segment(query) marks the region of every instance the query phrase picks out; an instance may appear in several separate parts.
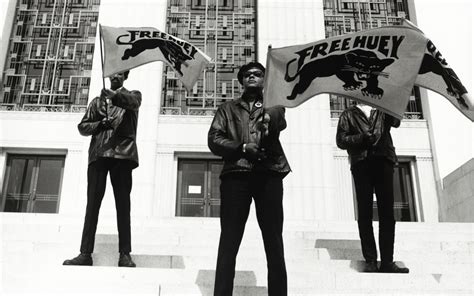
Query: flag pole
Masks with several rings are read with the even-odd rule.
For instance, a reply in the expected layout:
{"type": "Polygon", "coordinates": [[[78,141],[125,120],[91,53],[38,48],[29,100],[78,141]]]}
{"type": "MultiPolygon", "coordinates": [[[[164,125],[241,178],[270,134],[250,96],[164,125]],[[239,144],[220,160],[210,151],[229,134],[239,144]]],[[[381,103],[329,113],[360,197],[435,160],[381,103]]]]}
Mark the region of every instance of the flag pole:
{"type": "MultiPolygon", "coordinates": [[[[104,58],[102,40],[102,28],[100,24],[99,25],[99,41],[100,47],[101,61],[102,77],[102,81],[103,89],[105,89],[105,85],[104,70],[104,58]]],[[[106,120],[108,120],[108,103],[106,98],[105,102],[106,110],[106,120]]]]}
{"type": "MultiPolygon", "coordinates": [[[[265,70],[266,70],[267,73],[269,62],[269,55],[272,48],[272,46],[270,43],[268,46],[267,58],[265,70]]],[[[262,98],[263,102],[263,108],[262,106],[263,111],[262,116],[262,124],[264,121],[266,113],[265,108],[265,102],[264,98],[262,98]]],[[[259,147],[261,147],[262,146],[265,135],[265,133],[264,131],[261,135],[260,140],[259,147]]],[[[267,84],[267,75],[265,75],[264,86],[268,85],[267,84]]],[[[265,88],[263,91],[265,92],[265,88]]]]}

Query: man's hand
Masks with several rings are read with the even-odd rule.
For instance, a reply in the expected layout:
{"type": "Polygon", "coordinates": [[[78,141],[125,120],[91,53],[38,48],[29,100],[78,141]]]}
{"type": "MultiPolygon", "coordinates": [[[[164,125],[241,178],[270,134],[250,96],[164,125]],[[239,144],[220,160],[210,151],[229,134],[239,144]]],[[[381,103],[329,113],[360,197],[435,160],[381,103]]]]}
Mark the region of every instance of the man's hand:
{"type": "Polygon", "coordinates": [[[102,89],[101,94],[101,98],[109,99],[109,98],[115,94],[116,93],[112,90],[108,89],[103,88],[105,89],[102,89]]]}
{"type": "Polygon", "coordinates": [[[263,117],[257,122],[256,126],[257,130],[261,132],[266,136],[268,136],[269,133],[268,129],[269,127],[269,123],[271,118],[269,114],[267,113],[265,113],[263,117]]]}
{"type": "Polygon", "coordinates": [[[375,143],[376,139],[375,135],[371,132],[365,132],[363,135],[363,139],[364,143],[369,144],[367,145],[371,145],[375,143]]]}
{"type": "Polygon", "coordinates": [[[111,118],[104,118],[100,121],[99,128],[103,130],[113,129],[112,122],[113,119],[111,118]]]}
{"type": "Polygon", "coordinates": [[[260,161],[266,158],[265,150],[264,149],[259,147],[257,144],[253,143],[247,143],[249,144],[245,144],[245,155],[250,159],[248,160],[256,161],[260,161]]]}

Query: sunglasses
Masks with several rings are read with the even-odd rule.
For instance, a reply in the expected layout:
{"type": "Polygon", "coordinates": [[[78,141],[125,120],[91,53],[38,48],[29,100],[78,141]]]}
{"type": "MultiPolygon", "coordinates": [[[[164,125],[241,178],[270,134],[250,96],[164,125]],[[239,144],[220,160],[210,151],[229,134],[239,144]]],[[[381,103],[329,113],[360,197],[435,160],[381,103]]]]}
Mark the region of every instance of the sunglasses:
{"type": "Polygon", "coordinates": [[[250,72],[245,72],[243,76],[245,77],[243,78],[248,78],[252,75],[256,77],[260,78],[264,76],[264,73],[261,71],[254,71],[250,72]]]}

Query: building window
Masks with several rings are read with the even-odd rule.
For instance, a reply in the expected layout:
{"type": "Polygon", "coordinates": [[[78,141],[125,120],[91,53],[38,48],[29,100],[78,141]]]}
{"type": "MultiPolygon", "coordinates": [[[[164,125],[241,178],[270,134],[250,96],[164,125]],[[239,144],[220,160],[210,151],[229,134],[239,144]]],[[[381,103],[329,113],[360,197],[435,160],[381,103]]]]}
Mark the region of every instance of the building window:
{"type": "MultiPolygon", "coordinates": [[[[415,163],[414,158],[406,157],[399,157],[399,161],[394,168],[394,216],[396,221],[414,222],[419,221],[420,218],[418,217],[417,212],[415,184],[413,180],[415,180],[415,163]]],[[[374,192],[373,199],[373,220],[378,222],[379,218],[376,197],[374,192]]],[[[354,194],[354,201],[356,217],[357,217],[357,200],[354,186],[353,190],[354,194]]]]}
{"type": "Polygon", "coordinates": [[[177,115],[207,115],[212,116],[219,105],[225,102],[241,96],[242,89],[236,77],[239,67],[249,62],[257,60],[256,51],[256,1],[252,0],[240,1],[228,1],[224,0],[204,1],[195,0],[182,2],[183,4],[177,10],[175,1],[168,0],[167,19],[167,32],[188,41],[202,50],[212,58],[212,62],[208,65],[197,82],[197,86],[189,94],[178,80],[174,85],[170,85],[168,81],[176,78],[167,74],[171,69],[167,66],[163,73],[163,98],[160,109],[160,114],[177,115]],[[228,82],[229,92],[223,95],[220,87],[223,82],[228,82]],[[221,48],[227,48],[224,55],[221,48]]]}
{"type": "Polygon", "coordinates": [[[1,210],[4,212],[46,213],[58,213],[60,191],[63,173],[65,157],[61,156],[17,155],[9,154],[7,160],[7,166],[4,180],[5,180],[1,203],[1,210]]]}
{"type": "Polygon", "coordinates": [[[9,40],[4,73],[5,78],[0,86],[4,91],[0,97],[0,110],[47,111],[80,111],[87,105],[89,84],[84,88],[79,88],[78,80],[90,80],[97,27],[100,0],[77,1],[20,1],[16,8],[13,26],[19,30],[13,30],[9,40]],[[10,86],[6,83],[12,77],[19,79],[16,84],[10,86]],[[36,83],[33,88],[29,84],[33,79],[36,83]]]}
{"type": "MultiPolygon", "coordinates": [[[[416,208],[413,179],[412,177],[411,162],[406,160],[401,160],[395,165],[394,172],[394,216],[396,221],[403,221],[407,222],[410,221],[414,222],[419,220],[416,214],[416,208]]],[[[375,221],[378,221],[378,210],[376,201],[373,202],[373,216],[375,221]]]]}
{"type": "Polygon", "coordinates": [[[222,160],[194,159],[178,159],[178,181],[176,211],[176,216],[191,217],[219,217],[220,213],[220,183],[219,176],[223,166],[222,160]]]}
{"type": "MultiPolygon", "coordinates": [[[[326,38],[335,36],[382,26],[395,25],[400,24],[403,18],[409,18],[409,14],[407,0],[386,0],[374,1],[342,0],[324,0],[324,6],[325,32],[326,38]]],[[[418,87],[414,87],[413,91],[405,113],[403,118],[410,119],[422,119],[423,117],[421,105],[421,101],[418,87]]],[[[336,118],[349,106],[356,103],[352,100],[342,96],[330,95],[331,117],[336,118]]]]}

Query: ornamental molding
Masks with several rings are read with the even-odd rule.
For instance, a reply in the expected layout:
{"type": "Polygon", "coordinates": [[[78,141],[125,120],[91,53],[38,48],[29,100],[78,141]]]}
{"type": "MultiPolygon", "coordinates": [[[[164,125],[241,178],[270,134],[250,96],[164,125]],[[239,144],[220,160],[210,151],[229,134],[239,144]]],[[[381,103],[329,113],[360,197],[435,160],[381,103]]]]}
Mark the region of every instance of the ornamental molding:
{"type": "Polygon", "coordinates": [[[188,152],[193,153],[199,152],[200,153],[210,153],[209,149],[207,145],[189,144],[157,144],[156,149],[156,154],[173,154],[182,152],[184,153],[188,152]]]}
{"type": "Polygon", "coordinates": [[[416,156],[416,161],[423,162],[433,162],[433,157],[431,156],[420,156],[422,157],[416,156]]]}
{"type": "Polygon", "coordinates": [[[44,139],[46,140],[0,140],[0,145],[4,150],[9,152],[14,151],[16,154],[18,150],[32,150],[30,151],[39,150],[43,150],[47,151],[51,150],[58,151],[83,151],[83,143],[73,142],[69,142],[53,141],[44,139]]]}
{"type": "Polygon", "coordinates": [[[158,116],[158,123],[161,124],[171,124],[175,123],[182,124],[189,124],[198,123],[200,124],[205,123],[210,125],[213,119],[213,116],[203,116],[183,115],[162,115],[158,116]]]}

